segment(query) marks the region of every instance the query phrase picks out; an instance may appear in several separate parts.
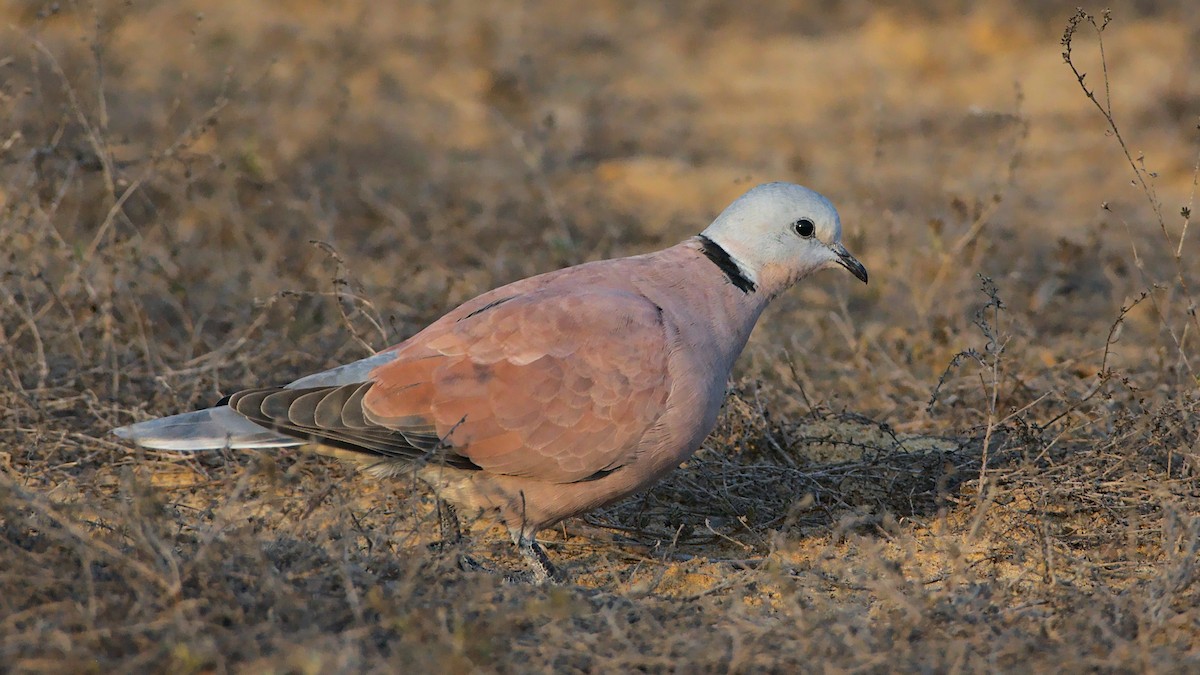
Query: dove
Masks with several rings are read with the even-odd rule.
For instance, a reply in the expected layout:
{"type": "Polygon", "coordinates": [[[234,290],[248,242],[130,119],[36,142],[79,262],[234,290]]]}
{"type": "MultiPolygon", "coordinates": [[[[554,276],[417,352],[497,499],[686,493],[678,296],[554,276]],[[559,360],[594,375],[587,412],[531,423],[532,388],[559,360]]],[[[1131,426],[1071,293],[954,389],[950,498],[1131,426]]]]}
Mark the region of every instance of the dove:
{"type": "Polygon", "coordinates": [[[694,454],[714,426],[734,364],[768,302],[814,271],[841,266],[865,284],[868,271],[843,245],[839,213],[825,196],[800,185],[778,182],[755,186],[731,204],[699,235],[653,253],[586,263],[516,281],[469,300],[404,341],[367,358],[279,385],[240,390],[206,409],[115,428],[115,435],[143,447],[177,451],[306,447],[356,461],[381,480],[414,475],[452,508],[494,515],[506,528],[537,583],[562,579],[535,536],[540,530],[645,489],[694,454]]]}

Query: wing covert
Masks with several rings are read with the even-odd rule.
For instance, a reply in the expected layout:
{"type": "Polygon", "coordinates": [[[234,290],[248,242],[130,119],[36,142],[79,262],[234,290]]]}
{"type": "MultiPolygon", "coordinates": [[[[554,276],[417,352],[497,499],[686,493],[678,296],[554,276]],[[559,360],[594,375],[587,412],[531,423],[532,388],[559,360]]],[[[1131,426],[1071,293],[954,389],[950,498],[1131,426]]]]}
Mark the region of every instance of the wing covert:
{"type": "Polygon", "coordinates": [[[642,296],[623,291],[597,290],[562,294],[536,292],[497,303],[438,330],[422,332],[404,345],[395,359],[372,371],[373,386],[363,394],[362,407],[369,422],[406,434],[419,429],[443,440],[449,451],[490,472],[568,483],[618,468],[632,458],[642,437],[662,413],[670,386],[667,364],[671,333],[659,308],[642,296]]]}

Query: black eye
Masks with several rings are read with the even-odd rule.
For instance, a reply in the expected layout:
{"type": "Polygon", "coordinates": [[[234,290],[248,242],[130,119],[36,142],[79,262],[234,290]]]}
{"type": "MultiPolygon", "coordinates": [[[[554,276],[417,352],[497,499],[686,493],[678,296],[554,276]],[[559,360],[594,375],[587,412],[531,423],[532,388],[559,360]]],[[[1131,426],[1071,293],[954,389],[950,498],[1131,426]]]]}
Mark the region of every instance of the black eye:
{"type": "Polygon", "coordinates": [[[813,236],[815,232],[815,225],[812,220],[803,217],[792,224],[792,228],[801,238],[809,238],[813,236]]]}

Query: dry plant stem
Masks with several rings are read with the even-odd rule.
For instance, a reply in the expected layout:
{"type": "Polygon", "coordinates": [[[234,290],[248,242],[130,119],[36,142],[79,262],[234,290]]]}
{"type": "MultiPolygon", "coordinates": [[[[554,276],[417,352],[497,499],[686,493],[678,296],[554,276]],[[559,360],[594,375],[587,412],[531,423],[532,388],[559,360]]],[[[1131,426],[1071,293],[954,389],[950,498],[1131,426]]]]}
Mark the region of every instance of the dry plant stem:
{"type": "MultiPolygon", "coordinates": [[[[28,304],[28,296],[24,295],[24,302],[20,301],[10,292],[6,286],[0,285],[0,290],[4,295],[5,303],[13,308],[14,312],[21,317],[33,340],[35,352],[34,356],[38,366],[38,377],[35,388],[39,390],[44,389],[49,372],[49,366],[47,361],[44,343],[31,308],[28,304]]],[[[5,344],[13,344],[6,340],[5,344]]]]}
{"type": "MultiPolygon", "coordinates": [[[[1182,261],[1182,248],[1190,221],[1191,201],[1194,197],[1197,178],[1200,174],[1200,151],[1198,151],[1193,178],[1192,199],[1182,211],[1184,222],[1178,241],[1174,241],[1167,229],[1161,203],[1151,182],[1146,177],[1153,179],[1155,175],[1145,168],[1143,157],[1134,158],[1122,134],[1114,116],[1110,80],[1103,39],[1103,32],[1111,22],[1111,10],[1102,10],[1100,22],[1094,16],[1079,8],[1068,22],[1061,41],[1063,48],[1062,57],[1073,73],[1082,91],[1104,118],[1135,176],[1135,180],[1153,211],[1160,231],[1166,243],[1172,247],[1177,281],[1188,304],[1187,313],[1191,320],[1190,328],[1200,334],[1200,319],[1197,315],[1196,305],[1182,261]],[[1105,91],[1103,104],[1086,82],[1086,73],[1080,71],[1073,59],[1073,40],[1081,23],[1087,23],[1096,35],[1105,91]]],[[[1150,298],[1162,322],[1175,344],[1180,360],[1193,378],[1197,377],[1184,346],[1184,340],[1179,337],[1154,297],[1150,298]]],[[[1138,268],[1144,271],[1139,261],[1138,268]]]]}
{"type": "Polygon", "coordinates": [[[112,562],[126,566],[145,580],[158,587],[170,597],[176,597],[180,589],[179,579],[167,580],[163,575],[137,560],[125,555],[102,539],[94,536],[77,522],[75,518],[62,515],[42,494],[26,489],[0,470],[0,489],[19,498],[23,503],[43,517],[53,522],[78,543],[90,548],[112,562]]]}
{"type": "Polygon", "coordinates": [[[979,502],[982,508],[987,488],[987,473],[990,450],[994,432],[997,426],[997,407],[999,395],[999,367],[1000,359],[999,355],[1003,349],[1003,344],[994,354],[989,368],[990,382],[983,382],[983,375],[981,374],[981,383],[990,393],[988,404],[988,412],[987,423],[981,453],[978,478],[979,482],[979,502]]]}
{"type": "MultiPolygon", "coordinates": [[[[107,145],[101,137],[103,131],[91,123],[84,112],[70,80],[54,55],[41,41],[35,38],[31,41],[35,48],[49,63],[59,82],[78,121],[86,133],[93,152],[101,164],[107,195],[110,200],[115,196],[115,183],[111,156],[107,149],[107,145]]],[[[102,86],[98,93],[102,103],[104,96],[102,86]]],[[[106,126],[106,115],[102,114],[102,124],[106,126]]],[[[96,50],[92,53],[98,56],[100,51],[96,50]]],[[[105,110],[102,104],[101,111],[105,110]]]]}
{"type": "MultiPolygon", "coordinates": [[[[1181,216],[1183,220],[1179,241],[1175,252],[1175,256],[1177,261],[1181,260],[1184,242],[1188,231],[1195,204],[1195,199],[1198,185],[1200,185],[1200,135],[1197,136],[1197,152],[1193,167],[1192,184],[1187,205],[1181,209],[1181,216]]],[[[1200,117],[1197,117],[1197,130],[1200,130],[1200,117]]],[[[1196,307],[1192,307],[1193,314],[1196,307]]]]}
{"type": "MultiPolygon", "coordinates": [[[[145,169],[126,187],[111,206],[93,238],[78,259],[78,263],[59,286],[57,293],[61,295],[74,285],[83,275],[85,263],[93,258],[108,234],[113,223],[118,216],[122,216],[125,203],[148,180],[153,176],[161,162],[174,156],[204,133],[215,121],[216,117],[228,104],[230,100],[226,95],[231,73],[227,72],[216,101],[197,121],[188,126],[166,149],[150,158],[145,169]]],[[[75,100],[74,95],[70,94],[70,98],[82,125],[88,130],[89,138],[95,138],[95,132],[75,100]]],[[[36,313],[36,318],[40,320],[53,307],[53,302],[49,302],[36,313]]],[[[116,194],[110,176],[105,182],[110,194],[116,194]]],[[[109,154],[101,149],[97,151],[100,157],[107,158],[109,154]]],[[[39,43],[37,47],[52,59],[45,47],[39,43]]],[[[55,62],[56,73],[62,73],[55,62]]]]}
{"type": "MultiPolygon", "coordinates": [[[[986,419],[978,472],[978,486],[975,521],[981,523],[987,506],[990,502],[990,492],[987,473],[994,434],[998,426],[1003,423],[999,418],[998,411],[1000,388],[1000,370],[1002,358],[1010,337],[1001,335],[998,331],[1002,310],[1006,308],[998,293],[998,289],[990,278],[979,275],[983,291],[990,299],[976,312],[975,323],[987,341],[983,354],[972,348],[961,351],[955,355],[939,379],[925,410],[931,414],[939,393],[952,371],[968,358],[974,360],[983,369],[979,374],[980,385],[986,396],[986,419]],[[986,318],[990,309],[991,319],[986,318]]],[[[1004,418],[1009,420],[1015,413],[1004,418]]]]}
{"type": "MultiPolygon", "coordinates": [[[[1102,23],[1097,23],[1096,18],[1079,8],[1076,13],[1069,21],[1062,40],[1064,61],[1071,69],[1082,91],[1104,117],[1113,135],[1117,140],[1138,182],[1152,209],[1162,224],[1161,205],[1155,197],[1152,187],[1147,183],[1143,174],[1145,168],[1139,168],[1117,126],[1113,112],[1111,96],[1111,87],[1102,33],[1111,21],[1111,10],[1102,10],[1102,23]],[[1087,22],[1092,28],[1097,38],[1105,90],[1105,100],[1102,104],[1092,89],[1085,83],[1086,73],[1080,71],[1072,59],[1073,38],[1081,22],[1087,22]]],[[[1163,232],[1166,236],[1165,226],[1163,232]]]]}
{"type": "Polygon", "coordinates": [[[343,303],[348,300],[354,303],[356,310],[363,315],[379,335],[380,340],[386,344],[388,340],[388,336],[377,317],[378,313],[373,303],[357,294],[346,294],[344,290],[350,286],[350,282],[346,276],[348,269],[342,257],[330,243],[313,240],[309,242],[330,257],[335,262],[335,270],[331,281],[334,291],[335,302],[344,325],[355,341],[370,354],[374,354],[378,351],[362,334],[354,324],[343,303]],[[375,314],[358,310],[357,305],[358,301],[362,303],[375,314]]]}
{"type": "Polygon", "coordinates": [[[172,371],[173,374],[196,372],[192,369],[204,369],[217,360],[223,359],[235,353],[248,342],[258,329],[267,324],[270,318],[270,311],[279,300],[290,297],[295,294],[289,291],[279,291],[262,303],[259,314],[241,334],[235,340],[227,342],[216,349],[191,359],[186,362],[183,369],[172,371]]]}
{"type": "Polygon", "coordinates": [[[1109,369],[1108,364],[1113,345],[1117,342],[1120,328],[1131,310],[1152,295],[1150,290],[1141,292],[1135,300],[1122,307],[1117,318],[1111,325],[1106,338],[1100,370],[1096,373],[1096,383],[1089,391],[1057,415],[1039,426],[1043,428],[1049,428],[1065,417],[1076,411],[1102,391],[1107,383],[1117,375],[1109,369]]]}

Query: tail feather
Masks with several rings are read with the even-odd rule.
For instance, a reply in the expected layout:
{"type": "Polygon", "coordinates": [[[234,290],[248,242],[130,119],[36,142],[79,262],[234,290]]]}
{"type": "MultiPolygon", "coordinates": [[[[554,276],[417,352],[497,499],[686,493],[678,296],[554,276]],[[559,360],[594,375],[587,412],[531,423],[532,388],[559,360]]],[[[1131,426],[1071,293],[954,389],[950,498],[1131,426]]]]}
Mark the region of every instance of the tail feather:
{"type": "MultiPolygon", "coordinates": [[[[144,447],[167,450],[194,451],[228,448],[237,449],[270,448],[300,446],[310,441],[283,435],[252,422],[226,405],[218,405],[211,408],[143,422],[112,430],[115,435],[144,447]]],[[[372,356],[299,379],[286,386],[290,389],[342,385],[367,381],[372,370],[395,359],[397,351],[386,350],[372,356]]]]}
{"type": "Polygon", "coordinates": [[[114,429],[113,433],[119,437],[148,448],[179,451],[196,451],[226,448],[237,449],[272,448],[302,445],[305,441],[300,439],[281,435],[252,422],[233,411],[227,405],[156,419],[114,429]]]}

